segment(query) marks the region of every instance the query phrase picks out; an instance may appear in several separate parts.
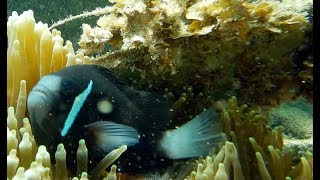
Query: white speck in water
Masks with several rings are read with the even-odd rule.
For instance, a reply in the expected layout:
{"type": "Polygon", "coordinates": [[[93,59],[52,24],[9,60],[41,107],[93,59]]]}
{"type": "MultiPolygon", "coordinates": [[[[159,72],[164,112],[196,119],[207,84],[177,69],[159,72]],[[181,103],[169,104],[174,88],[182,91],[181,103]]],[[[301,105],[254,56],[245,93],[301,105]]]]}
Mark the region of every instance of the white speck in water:
{"type": "Polygon", "coordinates": [[[111,113],[113,109],[113,105],[112,104],[109,100],[104,99],[99,101],[98,100],[97,107],[99,112],[103,114],[107,114],[111,113]]]}
{"type": "Polygon", "coordinates": [[[141,156],[137,156],[136,158],[139,162],[141,160],[141,156]]]}

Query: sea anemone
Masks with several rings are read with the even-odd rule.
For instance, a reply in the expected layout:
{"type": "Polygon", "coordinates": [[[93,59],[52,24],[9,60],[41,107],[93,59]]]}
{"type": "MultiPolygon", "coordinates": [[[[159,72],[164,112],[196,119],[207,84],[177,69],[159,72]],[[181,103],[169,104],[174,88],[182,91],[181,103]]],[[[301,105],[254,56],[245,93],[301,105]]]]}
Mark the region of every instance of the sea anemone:
{"type": "MultiPolygon", "coordinates": [[[[47,179],[53,178],[58,179],[63,179],[67,178],[66,155],[63,144],[59,144],[55,155],[56,163],[55,168],[51,163],[50,156],[45,146],[39,146],[36,144],[28,118],[25,118],[27,96],[33,86],[45,75],[58,70],[64,67],[76,64],[84,64],[89,63],[89,57],[85,56],[81,53],[75,54],[70,40],[63,46],[64,41],[61,37],[61,33],[54,29],[50,32],[47,25],[40,22],[36,23],[31,10],[23,12],[19,17],[15,11],[8,19],[7,25],[8,27],[7,72],[8,76],[7,87],[7,105],[8,109],[7,128],[7,148],[8,178],[18,179],[32,177],[41,177],[47,179]]],[[[96,177],[102,173],[109,179],[115,175],[115,166],[111,167],[111,171],[108,176],[104,173],[104,169],[110,165],[126,150],[126,146],[122,146],[108,154],[97,166],[94,170],[96,177]]],[[[85,171],[87,162],[86,158],[87,154],[84,140],[79,140],[78,176],[81,172],[81,178],[84,179],[88,176],[85,171]]]]}
{"type": "MultiPolygon", "coordinates": [[[[12,12],[12,16],[8,17],[7,26],[8,45],[7,54],[7,107],[12,106],[18,108],[19,105],[17,104],[19,92],[20,83],[24,83],[26,87],[26,94],[28,94],[32,88],[39,80],[43,76],[61,69],[61,68],[75,64],[89,63],[89,57],[85,56],[81,53],[75,54],[71,41],[66,41],[65,45],[62,37],[61,36],[61,32],[55,29],[49,31],[48,25],[41,22],[36,23],[33,14],[33,10],[23,12],[20,16],[16,12],[12,12]]],[[[24,116],[23,112],[17,117],[20,118],[24,116]]]]}
{"type": "MultiPolygon", "coordinates": [[[[13,106],[8,108],[7,127],[7,177],[11,179],[35,178],[38,179],[42,178],[45,179],[66,179],[71,176],[66,165],[66,157],[67,155],[63,144],[58,145],[55,155],[56,164],[54,166],[51,162],[50,154],[47,152],[46,147],[42,145],[38,146],[32,133],[32,129],[28,118],[18,119],[15,115],[13,106]],[[24,124],[21,126],[18,124],[24,124]]],[[[106,173],[105,169],[113,163],[127,148],[125,145],[110,152],[100,161],[90,173],[92,178],[95,179],[99,178],[100,176],[105,177],[108,179],[114,179],[116,171],[116,166],[112,165],[110,173],[106,173]]],[[[81,179],[85,179],[89,177],[87,173],[88,152],[83,139],[79,141],[79,146],[77,152],[77,174],[81,179]]],[[[21,93],[25,94],[25,84],[21,83],[19,98],[21,93]]],[[[26,97],[22,101],[20,97],[20,104],[26,106],[26,97]]],[[[21,109],[25,109],[27,107],[21,107],[21,109]]],[[[16,114],[20,114],[17,111],[16,114]]]]}

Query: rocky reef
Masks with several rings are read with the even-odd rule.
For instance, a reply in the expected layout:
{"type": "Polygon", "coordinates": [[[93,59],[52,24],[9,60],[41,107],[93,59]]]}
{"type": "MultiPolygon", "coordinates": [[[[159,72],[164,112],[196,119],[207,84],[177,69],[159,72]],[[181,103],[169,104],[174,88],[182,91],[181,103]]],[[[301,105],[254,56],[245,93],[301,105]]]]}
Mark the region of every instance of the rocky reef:
{"type": "Polygon", "coordinates": [[[126,1],[116,0],[112,6],[104,8],[105,14],[100,17],[95,28],[83,23],[83,33],[79,42],[81,48],[77,51],[89,55],[99,54],[94,57],[94,63],[100,64],[115,71],[122,79],[126,79],[135,86],[141,88],[149,88],[160,91],[166,86],[175,96],[179,96],[188,87],[193,87],[196,93],[201,92],[217,99],[239,95],[239,101],[255,105],[273,105],[286,98],[293,97],[303,94],[312,97],[312,92],[304,90],[312,84],[310,77],[312,70],[312,64],[309,59],[312,53],[302,56],[295,55],[308,44],[307,38],[312,28],[310,21],[312,17],[312,1],[248,1],[222,0],[176,1],[161,0],[155,1],[133,0],[126,1]],[[300,70],[295,68],[303,62],[307,66],[300,70]],[[294,57],[300,59],[294,61],[294,57]]]}
{"type": "Polygon", "coordinates": [[[276,107],[274,107],[270,113],[271,123],[271,127],[277,126],[278,125],[282,125],[284,128],[284,134],[290,138],[299,139],[305,139],[312,138],[313,134],[313,109],[312,105],[308,104],[304,98],[301,98],[296,101],[292,102],[283,102],[280,106],[276,107]]]}

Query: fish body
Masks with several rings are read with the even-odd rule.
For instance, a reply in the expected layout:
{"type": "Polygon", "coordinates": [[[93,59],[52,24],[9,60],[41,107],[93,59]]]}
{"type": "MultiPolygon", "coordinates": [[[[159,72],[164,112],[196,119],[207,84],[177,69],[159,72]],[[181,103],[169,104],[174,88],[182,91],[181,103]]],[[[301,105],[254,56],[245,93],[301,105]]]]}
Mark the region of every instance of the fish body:
{"type": "Polygon", "coordinates": [[[118,158],[117,165],[122,172],[135,173],[144,173],[167,166],[175,159],[191,158],[205,155],[225,139],[225,135],[221,132],[221,125],[217,120],[217,116],[213,109],[208,109],[189,122],[177,129],[172,128],[173,115],[168,102],[158,94],[144,91],[135,90],[121,81],[108,69],[98,65],[74,65],[44,77],[39,81],[29,94],[27,103],[29,116],[33,129],[33,133],[38,144],[46,145],[52,157],[59,143],[63,143],[67,152],[67,163],[69,168],[75,172],[76,151],[80,139],[85,139],[89,154],[89,170],[93,168],[108,152],[122,145],[128,145],[128,150],[118,158]]]}

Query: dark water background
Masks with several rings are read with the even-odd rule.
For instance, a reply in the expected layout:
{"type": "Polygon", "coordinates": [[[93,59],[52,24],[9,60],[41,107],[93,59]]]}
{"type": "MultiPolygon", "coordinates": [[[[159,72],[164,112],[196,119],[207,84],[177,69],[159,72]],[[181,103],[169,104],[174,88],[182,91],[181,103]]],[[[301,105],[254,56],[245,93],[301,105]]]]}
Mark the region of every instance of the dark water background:
{"type": "MultiPolygon", "coordinates": [[[[108,0],[53,0],[49,1],[39,0],[8,0],[7,3],[7,18],[11,15],[14,10],[20,15],[24,11],[26,11],[30,9],[33,10],[36,22],[42,21],[43,23],[47,23],[49,27],[55,22],[60,19],[64,19],[70,15],[76,15],[81,14],[85,11],[91,11],[99,7],[104,7],[110,4],[108,0]]],[[[55,28],[62,32],[61,33],[64,40],[70,40],[73,44],[74,50],[78,49],[77,43],[82,33],[81,24],[84,23],[90,24],[91,26],[95,26],[97,21],[98,17],[92,16],[82,19],[78,19],[55,28]]]]}

